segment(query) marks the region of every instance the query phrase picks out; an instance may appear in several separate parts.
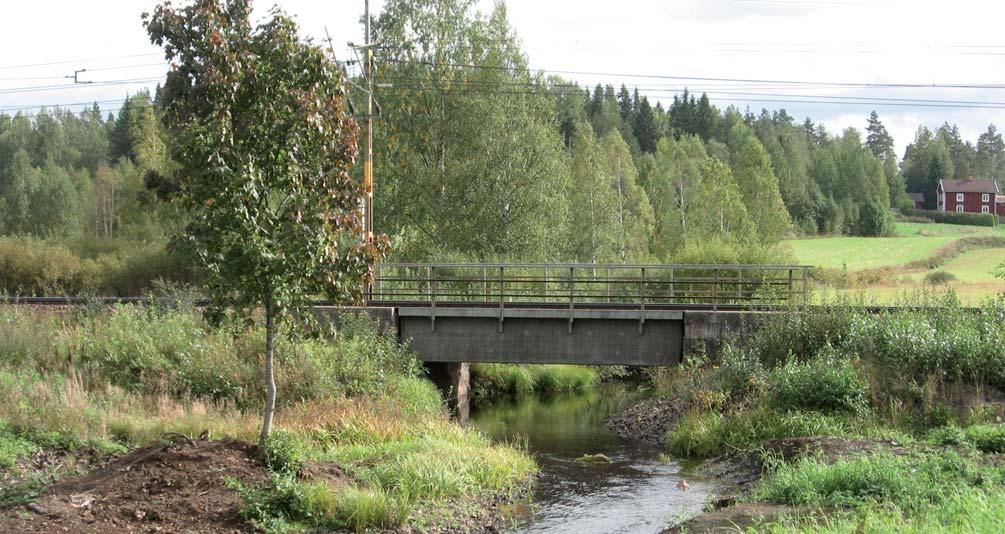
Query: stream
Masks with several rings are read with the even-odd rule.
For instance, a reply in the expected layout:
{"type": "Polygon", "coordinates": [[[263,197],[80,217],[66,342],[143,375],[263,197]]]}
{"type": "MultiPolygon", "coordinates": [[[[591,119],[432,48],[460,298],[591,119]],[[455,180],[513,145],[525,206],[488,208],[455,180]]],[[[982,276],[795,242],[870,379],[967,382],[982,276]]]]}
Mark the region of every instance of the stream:
{"type": "Polygon", "coordinates": [[[469,424],[499,441],[523,444],[533,454],[541,469],[530,500],[514,507],[513,516],[516,532],[583,533],[657,533],[673,523],[701,512],[712,488],[711,483],[694,474],[692,470],[660,454],[660,450],[644,443],[625,440],[611,433],[602,421],[634,399],[626,387],[615,384],[604,384],[580,394],[545,398],[531,396],[519,400],[479,407],[472,411],[469,424]],[[604,454],[614,462],[607,464],[584,464],[575,460],[585,454],[604,454]],[[684,479],[690,487],[684,491],[676,486],[684,479]]]}

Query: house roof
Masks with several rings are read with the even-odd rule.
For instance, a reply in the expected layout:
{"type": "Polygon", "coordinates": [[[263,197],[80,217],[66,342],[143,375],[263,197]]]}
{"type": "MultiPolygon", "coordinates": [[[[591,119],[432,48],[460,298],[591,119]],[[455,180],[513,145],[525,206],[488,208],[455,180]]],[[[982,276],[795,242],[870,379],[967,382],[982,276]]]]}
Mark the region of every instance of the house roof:
{"type": "Polygon", "coordinates": [[[998,189],[996,183],[990,180],[980,180],[968,179],[962,180],[948,179],[940,180],[940,186],[945,193],[989,193],[994,194],[998,193],[998,189]]]}
{"type": "Polygon", "coordinates": [[[912,200],[916,202],[924,202],[925,198],[923,193],[908,193],[908,197],[912,200]]]}

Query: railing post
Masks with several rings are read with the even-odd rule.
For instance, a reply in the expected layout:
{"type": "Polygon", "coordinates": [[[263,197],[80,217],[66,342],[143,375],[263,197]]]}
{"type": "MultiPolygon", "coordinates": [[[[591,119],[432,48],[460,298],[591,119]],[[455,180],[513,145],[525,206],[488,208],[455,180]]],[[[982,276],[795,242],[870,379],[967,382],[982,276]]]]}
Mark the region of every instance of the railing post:
{"type": "Polygon", "coordinates": [[[718,287],[717,289],[718,281],[718,267],[713,269],[712,297],[713,307],[713,311],[717,311],[718,303],[718,287]]]}
{"type": "Polygon", "coordinates": [[[549,271],[547,267],[545,267],[544,270],[543,293],[544,297],[544,302],[547,303],[548,299],[548,277],[549,271]]]}
{"type": "Polygon", "coordinates": [[[646,296],[645,289],[646,271],[645,267],[641,267],[641,273],[639,289],[640,295],[640,310],[639,331],[639,335],[642,335],[644,331],[645,317],[645,304],[646,296]]]}
{"type": "Polygon", "coordinates": [[[808,267],[802,267],[803,277],[803,305],[805,308],[808,304],[808,267]]]}
{"type": "Polygon", "coordinates": [[[572,334],[573,325],[574,317],[574,267],[569,267],[569,308],[568,329],[568,333],[572,334]]]}
{"type": "Polygon", "coordinates": [[[794,292],[793,279],[793,269],[789,267],[788,272],[788,293],[787,297],[788,305],[791,305],[794,292]]]}
{"type": "Polygon", "coordinates": [[[743,270],[742,266],[738,266],[737,270],[738,274],[737,292],[738,298],[738,304],[742,304],[743,296],[743,270]]]}
{"type": "Polygon", "coordinates": [[[670,267],[669,271],[669,275],[670,297],[671,305],[675,298],[675,290],[674,269],[670,267]]]}
{"type": "Polygon", "coordinates": [[[435,267],[429,266],[427,268],[427,276],[429,285],[430,299],[430,306],[431,332],[435,332],[436,310],[436,290],[435,267]]]}
{"type": "Polygon", "coordinates": [[[500,265],[499,270],[499,281],[500,285],[499,292],[499,331],[500,335],[503,331],[504,313],[504,266],[500,265]]]}
{"type": "Polygon", "coordinates": [[[487,267],[482,267],[483,291],[481,296],[482,302],[487,302],[489,296],[487,276],[487,267]]]}
{"type": "Polygon", "coordinates": [[[607,277],[606,283],[608,302],[611,303],[613,302],[612,295],[612,272],[610,267],[606,267],[606,279],[607,277]]]}

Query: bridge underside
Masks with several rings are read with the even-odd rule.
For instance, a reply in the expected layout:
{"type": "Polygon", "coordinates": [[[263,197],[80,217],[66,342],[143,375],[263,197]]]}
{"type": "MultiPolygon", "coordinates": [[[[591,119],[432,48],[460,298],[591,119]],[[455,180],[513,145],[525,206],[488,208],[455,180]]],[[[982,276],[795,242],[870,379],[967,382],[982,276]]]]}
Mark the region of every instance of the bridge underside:
{"type": "Polygon", "coordinates": [[[674,365],[680,362],[684,349],[684,313],[672,311],[533,309],[437,308],[398,308],[396,317],[399,335],[422,360],[428,362],[484,362],[522,364],[559,363],[564,364],[657,366],[674,365]]]}

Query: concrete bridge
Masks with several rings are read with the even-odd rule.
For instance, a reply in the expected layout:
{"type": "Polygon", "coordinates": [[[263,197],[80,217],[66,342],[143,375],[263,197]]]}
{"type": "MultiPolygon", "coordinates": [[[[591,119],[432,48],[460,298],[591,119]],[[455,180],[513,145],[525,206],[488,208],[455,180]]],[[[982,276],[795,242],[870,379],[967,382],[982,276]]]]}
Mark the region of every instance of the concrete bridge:
{"type": "Polygon", "coordinates": [[[487,362],[525,364],[558,363],[572,364],[654,366],[676,365],[689,349],[714,350],[728,333],[741,330],[748,317],[776,307],[806,304],[808,295],[808,267],[781,265],[651,265],[537,264],[378,264],[366,311],[382,318],[430,369],[433,376],[460,394],[467,390],[467,362],[487,362]]]}

